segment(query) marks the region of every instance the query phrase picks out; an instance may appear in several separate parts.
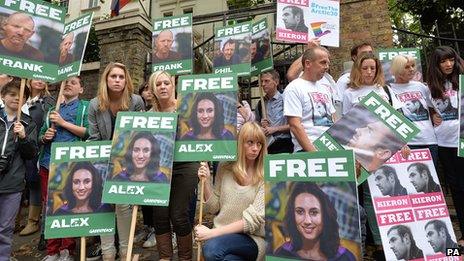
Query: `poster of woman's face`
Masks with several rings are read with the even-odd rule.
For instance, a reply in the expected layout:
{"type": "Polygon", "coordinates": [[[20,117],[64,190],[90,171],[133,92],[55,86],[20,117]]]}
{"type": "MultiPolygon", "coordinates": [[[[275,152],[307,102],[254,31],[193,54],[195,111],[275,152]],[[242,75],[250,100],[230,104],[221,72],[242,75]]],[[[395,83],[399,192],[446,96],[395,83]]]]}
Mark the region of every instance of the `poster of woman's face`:
{"type": "Polygon", "coordinates": [[[335,260],[341,249],[346,253],[343,260],[356,260],[355,256],[360,256],[359,216],[357,208],[356,191],[347,184],[337,184],[306,182],[276,182],[269,185],[266,194],[266,240],[269,244],[265,255],[285,258],[300,259],[308,259],[302,253],[309,251],[321,254],[320,260],[335,260]],[[339,243],[343,241],[350,244],[339,243]],[[343,220],[342,224],[337,220],[343,220]]]}
{"type": "Polygon", "coordinates": [[[101,199],[103,186],[103,177],[106,172],[107,162],[94,162],[82,161],[84,162],[63,163],[56,165],[52,163],[50,173],[53,173],[49,182],[49,192],[47,210],[50,215],[62,215],[73,214],[92,213],[109,212],[113,210],[109,205],[101,203],[101,199]]]}
{"type": "Polygon", "coordinates": [[[182,99],[179,114],[179,123],[181,127],[178,133],[178,139],[183,140],[234,140],[236,135],[236,123],[237,107],[236,109],[237,100],[235,92],[219,93],[200,92],[193,94],[188,94],[182,99]]]}
{"type": "Polygon", "coordinates": [[[119,181],[136,182],[165,183],[169,183],[171,178],[171,169],[172,161],[170,155],[174,142],[172,135],[155,134],[147,131],[124,131],[114,135],[117,141],[115,148],[116,154],[110,163],[109,173],[111,173],[111,179],[119,181]]]}

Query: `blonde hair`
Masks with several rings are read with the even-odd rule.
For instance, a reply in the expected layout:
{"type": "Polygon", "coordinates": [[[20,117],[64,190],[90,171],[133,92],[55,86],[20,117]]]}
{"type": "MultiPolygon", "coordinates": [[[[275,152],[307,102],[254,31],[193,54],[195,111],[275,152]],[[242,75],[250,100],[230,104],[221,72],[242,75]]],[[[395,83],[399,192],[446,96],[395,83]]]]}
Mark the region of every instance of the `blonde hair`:
{"type": "Polygon", "coordinates": [[[361,71],[362,65],[363,62],[370,59],[375,61],[376,67],[376,71],[373,83],[379,87],[381,87],[385,85],[385,81],[383,72],[382,67],[379,60],[374,54],[370,53],[363,53],[355,62],[353,66],[350,74],[350,78],[349,87],[353,89],[357,89],[361,88],[364,84],[361,71]]]}
{"type": "Polygon", "coordinates": [[[32,88],[31,83],[33,80],[37,81],[41,81],[44,82],[45,86],[45,88],[44,89],[40,91],[40,97],[47,96],[51,96],[51,95],[48,89],[48,83],[44,81],[39,79],[27,79],[26,84],[27,88],[28,87],[31,94],[31,98],[35,98],[33,97],[32,96],[32,88]]]}
{"type": "Polygon", "coordinates": [[[124,71],[125,79],[125,84],[122,96],[121,104],[120,105],[119,110],[124,111],[128,110],[130,106],[131,99],[131,95],[134,89],[132,81],[129,73],[125,65],[121,63],[117,63],[111,62],[106,67],[101,76],[98,89],[97,98],[99,102],[99,111],[105,111],[109,109],[110,100],[109,99],[107,81],[108,76],[112,69],[116,68],[120,68],[124,71]]]}
{"type": "Polygon", "coordinates": [[[173,89],[175,85],[170,74],[168,72],[164,71],[160,70],[162,71],[157,71],[151,74],[148,81],[148,85],[150,89],[153,93],[154,94],[154,98],[152,103],[152,107],[154,111],[161,111],[160,105],[156,92],[156,82],[158,78],[162,75],[164,75],[168,77],[170,82],[173,87],[173,89]]]}
{"type": "Polygon", "coordinates": [[[233,163],[232,168],[235,180],[240,184],[244,184],[247,174],[246,157],[246,153],[244,147],[248,140],[256,140],[262,144],[262,146],[258,156],[255,160],[253,168],[255,174],[252,178],[252,185],[255,185],[264,180],[264,158],[267,153],[267,149],[266,138],[261,128],[257,123],[253,122],[246,122],[240,130],[238,137],[238,154],[237,161],[233,163]]]}
{"type": "Polygon", "coordinates": [[[415,67],[416,63],[415,58],[409,55],[400,55],[402,54],[395,56],[391,62],[391,66],[390,69],[391,73],[395,76],[400,74],[404,72],[406,64],[411,61],[414,65],[415,67]]]}

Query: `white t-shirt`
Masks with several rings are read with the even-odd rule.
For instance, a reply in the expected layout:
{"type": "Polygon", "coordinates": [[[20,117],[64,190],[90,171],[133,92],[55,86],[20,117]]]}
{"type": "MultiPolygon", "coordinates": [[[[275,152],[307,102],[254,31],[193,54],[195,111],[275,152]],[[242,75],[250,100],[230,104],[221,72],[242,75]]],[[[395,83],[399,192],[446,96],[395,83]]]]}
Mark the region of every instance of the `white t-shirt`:
{"type": "Polygon", "coordinates": [[[433,106],[440,115],[442,119],[442,123],[434,128],[435,130],[438,145],[444,147],[455,148],[458,146],[459,124],[459,117],[458,110],[459,106],[458,95],[457,91],[452,89],[452,84],[447,81],[445,85],[444,99],[435,99],[431,98],[433,106]]]}
{"type": "Polygon", "coordinates": [[[342,108],[343,115],[347,113],[353,106],[357,104],[366,96],[371,92],[373,91],[381,97],[386,101],[388,102],[389,100],[388,94],[387,94],[383,88],[383,87],[376,85],[370,85],[368,86],[361,86],[360,88],[356,89],[350,88],[346,89],[343,96],[343,101],[342,108]]]}
{"type": "Polygon", "coordinates": [[[414,123],[420,130],[417,136],[408,143],[410,145],[428,145],[437,144],[437,140],[430,117],[428,108],[433,107],[429,90],[423,83],[415,81],[411,81],[408,83],[402,84],[392,83],[391,88],[397,99],[397,100],[401,102],[401,110],[402,114],[414,123]]]}
{"type": "MultiPolygon", "coordinates": [[[[313,142],[333,124],[332,115],[335,111],[333,103],[331,91],[329,90],[318,82],[311,82],[298,77],[286,87],[284,94],[284,116],[292,116],[301,118],[301,122],[306,133],[309,139],[313,142]]],[[[301,150],[302,146],[298,142],[293,133],[291,133],[295,152],[301,150]]]]}
{"type": "Polygon", "coordinates": [[[343,96],[345,91],[349,88],[348,85],[350,81],[350,72],[349,72],[342,74],[339,78],[336,84],[338,93],[341,99],[343,96]]]}

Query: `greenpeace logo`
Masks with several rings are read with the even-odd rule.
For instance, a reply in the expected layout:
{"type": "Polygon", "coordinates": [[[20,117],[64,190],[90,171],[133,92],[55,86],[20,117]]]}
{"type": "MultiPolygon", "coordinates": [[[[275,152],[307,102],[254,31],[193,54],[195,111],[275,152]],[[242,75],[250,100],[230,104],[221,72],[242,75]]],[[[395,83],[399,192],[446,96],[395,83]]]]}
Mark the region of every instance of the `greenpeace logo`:
{"type": "Polygon", "coordinates": [[[144,201],[142,202],[146,203],[150,203],[163,204],[167,204],[168,201],[167,200],[155,199],[151,199],[147,198],[149,199],[144,199],[144,201]]]}
{"type": "Polygon", "coordinates": [[[218,160],[222,159],[225,160],[223,159],[227,160],[227,159],[231,160],[235,160],[236,156],[235,158],[235,155],[213,155],[213,159],[216,159],[214,160],[218,159],[218,160]]]}
{"type": "Polygon", "coordinates": [[[89,230],[89,233],[92,234],[96,234],[111,233],[114,231],[114,228],[102,228],[100,229],[93,229],[89,230]]]}

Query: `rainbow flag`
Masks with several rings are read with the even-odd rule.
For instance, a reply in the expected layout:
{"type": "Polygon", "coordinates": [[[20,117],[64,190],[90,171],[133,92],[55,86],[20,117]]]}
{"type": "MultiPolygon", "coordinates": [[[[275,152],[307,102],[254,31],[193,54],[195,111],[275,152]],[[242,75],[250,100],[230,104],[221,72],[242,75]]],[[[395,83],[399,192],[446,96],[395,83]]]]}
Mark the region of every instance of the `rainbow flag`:
{"type": "Polygon", "coordinates": [[[119,15],[119,12],[121,8],[122,8],[130,2],[132,1],[130,0],[112,0],[111,9],[111,17],[113,17],[119,15]]]}
{"type": "Polygon", "coordinates": [[[326,22],[315,22],[311,23],[311,26],[315,36],[318,37],[320,37],[331,32],[330,30],[322,31],[322,25],[326,24],[326,22]]]}

